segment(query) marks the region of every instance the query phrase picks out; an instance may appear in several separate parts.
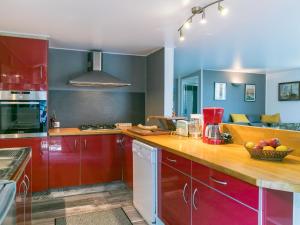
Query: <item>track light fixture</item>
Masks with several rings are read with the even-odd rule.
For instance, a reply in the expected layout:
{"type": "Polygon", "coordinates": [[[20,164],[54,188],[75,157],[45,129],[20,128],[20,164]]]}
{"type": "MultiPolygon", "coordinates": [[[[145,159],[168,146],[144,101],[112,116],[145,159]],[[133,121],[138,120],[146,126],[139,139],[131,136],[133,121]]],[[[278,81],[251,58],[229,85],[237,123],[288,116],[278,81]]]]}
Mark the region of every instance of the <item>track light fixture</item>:
{"type": "Polygon", "coordinates": [[[221,5],[221,1],[219,1],[218,4],[218,9],[220,13],[222,16],[226,16],[228,13],[228,9],[224,7],[221,5]]]}
{"type": "Polygon", "coordinates": [[[184,41],[185,37],[184,39],[183,29],[189,29],[192,23],[193,17],[201,14],[201,18],[200,22],[201,24],[205,24],[207,23],[206,16],[206,10],[207,8],[216,4],[218,4],[218,10],[222,16],[224,16],[228,14],[228,9],[221,5],[221,2],[225,1],[223,0],[218,0],[208,4],[203,7],[198,6],[194,7],[191,9],[192,15],[178,28],[179,36],[180,41],[184,41]]]}
{"type": "Polygon", "coordinates": [[[206,24],[207,22],[206,17],[205,10],[203,10],[202,15],[202,17],[200,21],[201,24],[206,24]]]}

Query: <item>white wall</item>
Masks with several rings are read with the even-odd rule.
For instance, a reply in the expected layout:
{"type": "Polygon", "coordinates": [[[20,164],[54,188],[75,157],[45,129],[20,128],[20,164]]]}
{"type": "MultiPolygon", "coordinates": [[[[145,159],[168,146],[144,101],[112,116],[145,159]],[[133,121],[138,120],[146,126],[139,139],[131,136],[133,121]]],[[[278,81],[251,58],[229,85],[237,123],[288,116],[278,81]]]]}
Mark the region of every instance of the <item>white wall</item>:
{"type": "Polygon", "coordinates": [[[173,92],[174,84],[174,48],[165,48],[164,65],[164,116],[172,116],[173,106],[173,98],[174,90],[173,92]]]}
{"type": "Polygon", "coordinates": [[[293,69],[295,70],[290,70],[278,72],[267,73],[266,76],[266,114],[270,114],[279,113],[281,114],[281,121],[287,123],[300,122],[300,101],[278,101],[278,83],[296,81],[300,81],[300,69],[293,69]]]}

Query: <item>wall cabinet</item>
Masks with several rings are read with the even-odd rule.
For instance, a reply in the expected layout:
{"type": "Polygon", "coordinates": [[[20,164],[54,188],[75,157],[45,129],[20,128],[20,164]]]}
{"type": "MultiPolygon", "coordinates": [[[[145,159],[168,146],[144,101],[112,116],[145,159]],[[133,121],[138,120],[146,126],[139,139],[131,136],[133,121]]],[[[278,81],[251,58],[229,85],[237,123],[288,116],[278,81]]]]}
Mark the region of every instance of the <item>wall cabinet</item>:
{"type": "Polygon", "coordinates": [[[0,142],[0,148],[25,147],[31,147],[32,149],[32,184],[30,187],[32,192],[36,192],[47,191],[48,189],[48,141],[46,137],[44,138],[31,138],[9,139],[1,139],[0,142]]]}
{"type": "Polygon", "coordinates": [[[0,90],[48,90],[47,81],[48,40],[44,40],[25,38],[2,36],[0,36],[0,90]]]}
{"type": "MultiPolygon", "coordinates": [[[[258,210],[247,204],[248,198],[244,198],[237,194],[232,189],[228,190],[227,185],[231,186],[231,182],[237,186],[235,190],[238,191],[240,187],[250,185],[245,189],[250,191],[250,196],[256,196],[257,188],[249,184],[237,180],[219,172],[213,171],[206,167],[200,168],[189,160],[183,158],[162,150],[159,154],[158,181],[158,213],[159,217],[165,224],[196,225],[217,225],[221,224],[240,225],[258,225],[258,210]],[[219,181],[214,177],[225,179],[219,181]],[[241,199],[236,199],[230,195],[236,196],[241,199]]],[[[249,201],[249,204],[255,204],[258,200],[249,201]]]]}
{"type": "Polygon", "coordinates": [[[118,135],[88,135],[84,136],[69,136],[51,137],[49,143],[49,188],[59,188],[71,186],[85,185],[122,180],[122,165],[121,150],[117,142],[118,138],[118,135]]]}

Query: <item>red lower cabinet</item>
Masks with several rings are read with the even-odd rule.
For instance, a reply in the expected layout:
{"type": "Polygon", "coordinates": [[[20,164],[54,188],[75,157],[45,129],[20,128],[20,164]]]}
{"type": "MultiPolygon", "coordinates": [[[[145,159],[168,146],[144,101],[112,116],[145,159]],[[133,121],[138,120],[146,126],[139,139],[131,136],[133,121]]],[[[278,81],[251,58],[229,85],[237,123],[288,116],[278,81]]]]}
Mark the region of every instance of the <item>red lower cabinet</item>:
{"type": "Polygon", "coordinates": [[[48,189],[48,142],[47,137],[43,138],[35,138],[1,139],[0,142],[0,148],[24,147],[31,147],[32,151],[32,178],[31,180],[32,184],[30,188],[31,188],[32,192],[38,192],[47,191],[48,189]]]}
{"type": "Polygon", "coordinates": [[[61,137],[51,137],[49,140],[49,188],[60,188],[72,186],[76,186],[80,185],[80,137],[76,136],[65,136],[61,137]]]}
{"type": "Polygon", "coordinates": [[[293,193],[268,189],[264,189],[263,192],[263,225],[293,225],[293,193]]]}
{"type": "Polygon", "coordinates": [[[71,136],[49,137],[49,188],[60,188],[74,186],[94,184],[119,180],[122,180],[122,165],[121,150],[117,142],[119,135],[86,135],[82,136],[71,136]]]}
{"type": "MultiPolygon", "coordinates": [[[[239,194],[234,193],[234,189],[228,190],[224,186],[231,185],[231,178],[221,173],[213,175],[219,179],[226,179],[226,182],[220,182],[213,179],[221,184],[226,193],[221,191],[202,181],[208,181],[212,175],[209,169],[201,169],[202,172],[200,177],[199,169],[192,165],[192,174],[189,173],[191,166],[191,161],[177,156],[173,156],[168,153],[164,154],[164,150],[158,152],[160,156],[158,166],[158,216],[165,224],[172,225],[258,225],[258,210],[248,205],[247,198],[240,198],[242,201],[231,196],[237,196],[244,195],[244,191],[239,194]],[[201,177],[201,181],[197,180],[201,177]],[[241,202],[245,200],[247,202],[241,202]]],[[[248,203],[258,202],[258,198],[251,201],[248,203]]]]}
{"type": "Polygon", "coordinates": [[[192,203],[192,224],[195,225],[253,225],[258,225],[258,212],[226,196],[203,184],[199,182],[193,180],[192,203]]]}
{"type": "Polygon", "coordinates": [[[133,189],[133,161],[132,144],[133,140],[131,137],[125,136],[124,135],[123,142],[123,147],[122,145],[123,151],[123,180],[129,188],[133,189]]]}
{"type": "Polygon", "coordinates": [[[159,218],[167,225],[191,225],[191,214],[190,200],[191,192],[191,178],[163,163],[160,165],[159,198],[159,218]]]}
{"type": "Polygon", "coordinates": [[[31,181],[31,177],[32,161],[30,160],[27,164],[24,170],[25,171],[20,172],[20,176],[19,176],[18,180],[16,180],[17,185],[16,202],[16,224],[19,225],[30,225],[31,223],[32,214],[31,195],[32,197],[31,186],[32,182],[31,181]]]}
{"type": "Polygon", "coordinates": [[[122,179],[121,149],[117,143],[118,135],[94,135],[92,136],[80,136],[81,142],[81,184],[85,185],[98,183],[109,182],[122,179]]]}

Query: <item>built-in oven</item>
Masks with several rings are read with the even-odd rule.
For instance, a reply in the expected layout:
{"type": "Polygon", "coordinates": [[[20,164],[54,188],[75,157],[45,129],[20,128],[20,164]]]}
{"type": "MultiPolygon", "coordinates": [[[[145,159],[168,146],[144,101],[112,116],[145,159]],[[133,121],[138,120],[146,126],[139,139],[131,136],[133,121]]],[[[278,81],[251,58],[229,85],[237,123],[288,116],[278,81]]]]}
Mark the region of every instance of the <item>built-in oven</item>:
{"type": "Polygon", "coordinates": [[[8,138],[31,137],[36,137],[47,136],[47,91],[0,91],[0,138],[8,138]]]}

